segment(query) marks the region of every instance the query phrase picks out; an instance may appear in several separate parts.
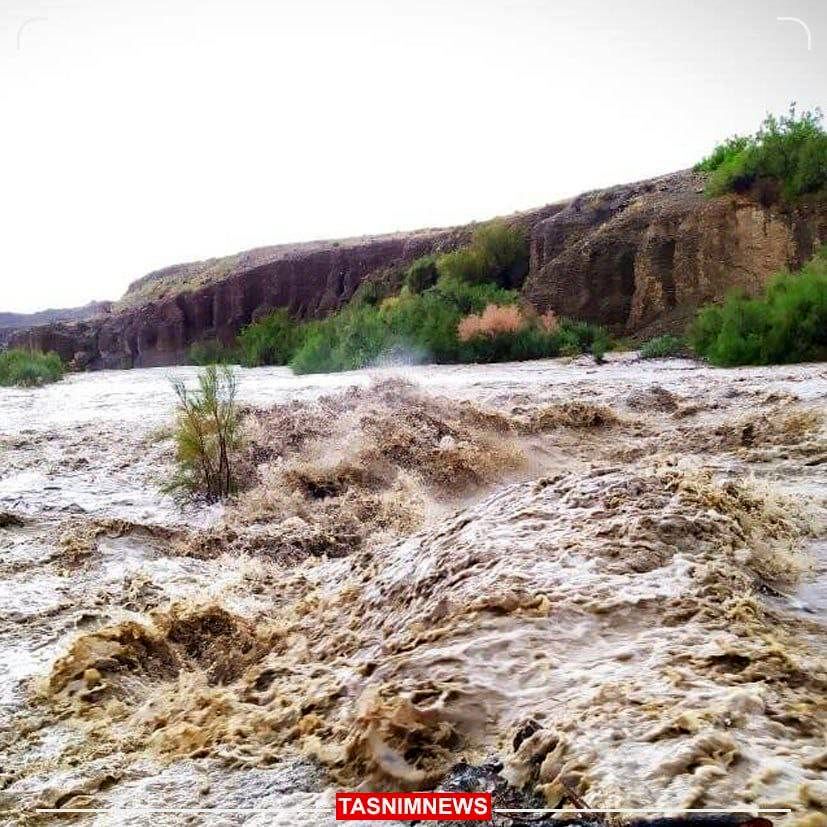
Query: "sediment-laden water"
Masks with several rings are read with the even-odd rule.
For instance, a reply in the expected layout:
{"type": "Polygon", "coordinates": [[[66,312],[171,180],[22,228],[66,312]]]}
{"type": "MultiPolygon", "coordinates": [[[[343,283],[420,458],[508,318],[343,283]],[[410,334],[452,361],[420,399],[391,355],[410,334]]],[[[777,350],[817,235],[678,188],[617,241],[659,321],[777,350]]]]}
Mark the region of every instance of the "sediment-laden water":
{"type": "Polygon", "coordinates": [[[94,824],[331,824],[335,788],[420,789],[437,786],[459,762],[494,765],[510,785],[552,808],[574,789],[593,807],[790,808],[782,824],[827,825],[827,366],[815,365],[717,371],[683,360],[644,362],[618,355],[604,366],[561,360],[510,365],[392,369],[298,378],[281,368],[239,371],[246,443],[237,464],[245,489],[225,507],[178,503],[161,491],[172,470],[173,373],[193,380],[194,368],[80,374],[38,390],[0,389],[0,746],[3,752],[0,806],[10,823],[64,823],[69,816],[35,812],[40,808],[99,808],[72,818],[94,824]],[[145,814],[140,807],[225,809],[214,814],[145,814]]]}

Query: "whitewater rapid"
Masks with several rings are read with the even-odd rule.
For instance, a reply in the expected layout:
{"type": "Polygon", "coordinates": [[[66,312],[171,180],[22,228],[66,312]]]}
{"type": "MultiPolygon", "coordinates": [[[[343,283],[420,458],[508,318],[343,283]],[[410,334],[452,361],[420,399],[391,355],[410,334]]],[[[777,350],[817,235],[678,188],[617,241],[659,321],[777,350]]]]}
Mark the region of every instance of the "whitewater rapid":
{"type": "Polygon", "coordinates": [[[285,368],[239,369],[239,401],[247,407],[255,484],[227,507],[176,501],[162,489],[172,470],[173,375],[193,383],[198,369],[189,367],[77,374],[42,389],[0,389],[0,709],[5,770],[0,806],[16,822],[61,820],[36,808],[86,807],[88,824],[332,824],[332,794],[337,787],[432,788],[460,760],[478,764],[497,759],[507,781],[555,806],[568,786],[580,789],[593,807],[776,807],[792,810],[790,824],[823,812],[827,804],[825,728],[827,612],[827,368],[823,365],[717,370],[686,359],[641,361],[622,353],[600,366],[585,358],[487,366],[420,366],[298,377],[285,368]],[[128,807],[210,808],[214,815],[145,814],[128,807]]]}

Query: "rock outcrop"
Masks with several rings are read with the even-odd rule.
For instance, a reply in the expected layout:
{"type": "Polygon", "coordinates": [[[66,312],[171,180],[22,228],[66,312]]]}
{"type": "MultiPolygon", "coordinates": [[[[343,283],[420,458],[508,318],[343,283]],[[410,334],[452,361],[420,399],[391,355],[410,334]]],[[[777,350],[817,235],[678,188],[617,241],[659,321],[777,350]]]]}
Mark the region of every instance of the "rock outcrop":
{"type": "MultiPolygon", "coordinates": [[[[721,298],[734,287],[756,293],[776,270],[799,267],[827,237],[827,204],[821,199],[790,208],[766,191],[708,199],[703,194],[704,176],[687,171],[589,193],[506,219],[523,226],[531,237],[531,266],[522,291],[538,309],[605,324],[616,333],[640,334],[680,328],[700,303],[721,298]]],[[[376,278],[423,255],[453,249],[469,240],[472,226],[263,248],[223,258],[171,267],[137,280],[109,315],[82,322],[49,324],[13,334],[11,344],[55,351],[78,367],[109,368],[158,366],[183,362],[191,344],[214,338],[229,344],[242,327],[275,307],[287,307],[296,317],[322,317],[347,303],[363,280],[376,278]]]]}
{"type": "Polygon", "coordinates": [[[683,322],[701,303],[722,298],[729,290],[740,289],[753,294],[762,288],[770,275],[784,268],[795,269],[812,256],[819,243],[827,239],[827,203],[822,201],[792,208],[771,197],[765,204],[759,194],[731,195],[709,200],[703,194],[704,176],[687,171],[610,189],[586,193],[572,200],[564,209],[537,225],[532,233],[531,269],[523,290],[527,298],[541,310],[552,309],[559,314],[603,323],[619,333],[633,334],[648,330],[667,329],[683,322]]]}
{"type": "Polygon", "coordinates": [[[2,345],[12,337],[15,332],[33,327],[57,322],[85,320],[111,312],[113,303],[106,301],[93,301],[84,306],[71,308],[49,309],[32,313],[0,313],[0,345],[2,345]]]}

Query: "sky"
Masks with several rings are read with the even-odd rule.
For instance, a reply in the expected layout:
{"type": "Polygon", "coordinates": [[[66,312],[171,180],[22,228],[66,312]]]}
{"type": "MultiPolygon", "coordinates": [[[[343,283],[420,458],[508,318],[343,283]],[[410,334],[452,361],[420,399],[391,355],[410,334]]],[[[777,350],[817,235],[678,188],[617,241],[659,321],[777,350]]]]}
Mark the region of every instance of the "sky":
{"type": "Polygon", "coordinates": [[[767,111],[783,112],[793,99],[805,108],[827,104],[827,3],[823,0],[412,0],[269,0],[0,0],[0,311],[31,311],[120,297],[131,281],[157,268],[264,245],[465,223],[548,203],[583,191],[690,167],[719,140],[735,132],[753,132],[767,111]]]}

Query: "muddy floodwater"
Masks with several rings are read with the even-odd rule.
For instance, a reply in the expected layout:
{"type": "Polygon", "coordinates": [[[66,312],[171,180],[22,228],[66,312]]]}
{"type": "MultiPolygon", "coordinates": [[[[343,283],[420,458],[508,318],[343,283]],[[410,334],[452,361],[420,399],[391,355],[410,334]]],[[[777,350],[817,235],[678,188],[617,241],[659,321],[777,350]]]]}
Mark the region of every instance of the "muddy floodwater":
{"type": "Polygon", "coordinates": [[[195,368],[88,373],[34,390],[0,389],[0,823],[332,825],[335,789],[439,789],[464,766],[480,767],[535,807],[559,807],[574,789],[592,808],[777,808],[776,824],[821,827],[827,823],[827,365],[717,370],[686,360],[641,360],[617,353],[599,367],[586,358],[502,365],[393,368],[296,378],[285,368],[238,370],[243,444],[234,460],[241,490],[224,505],[182,501],[163,492],[174,470],[172,375],[195,380],[195,368]]]}

